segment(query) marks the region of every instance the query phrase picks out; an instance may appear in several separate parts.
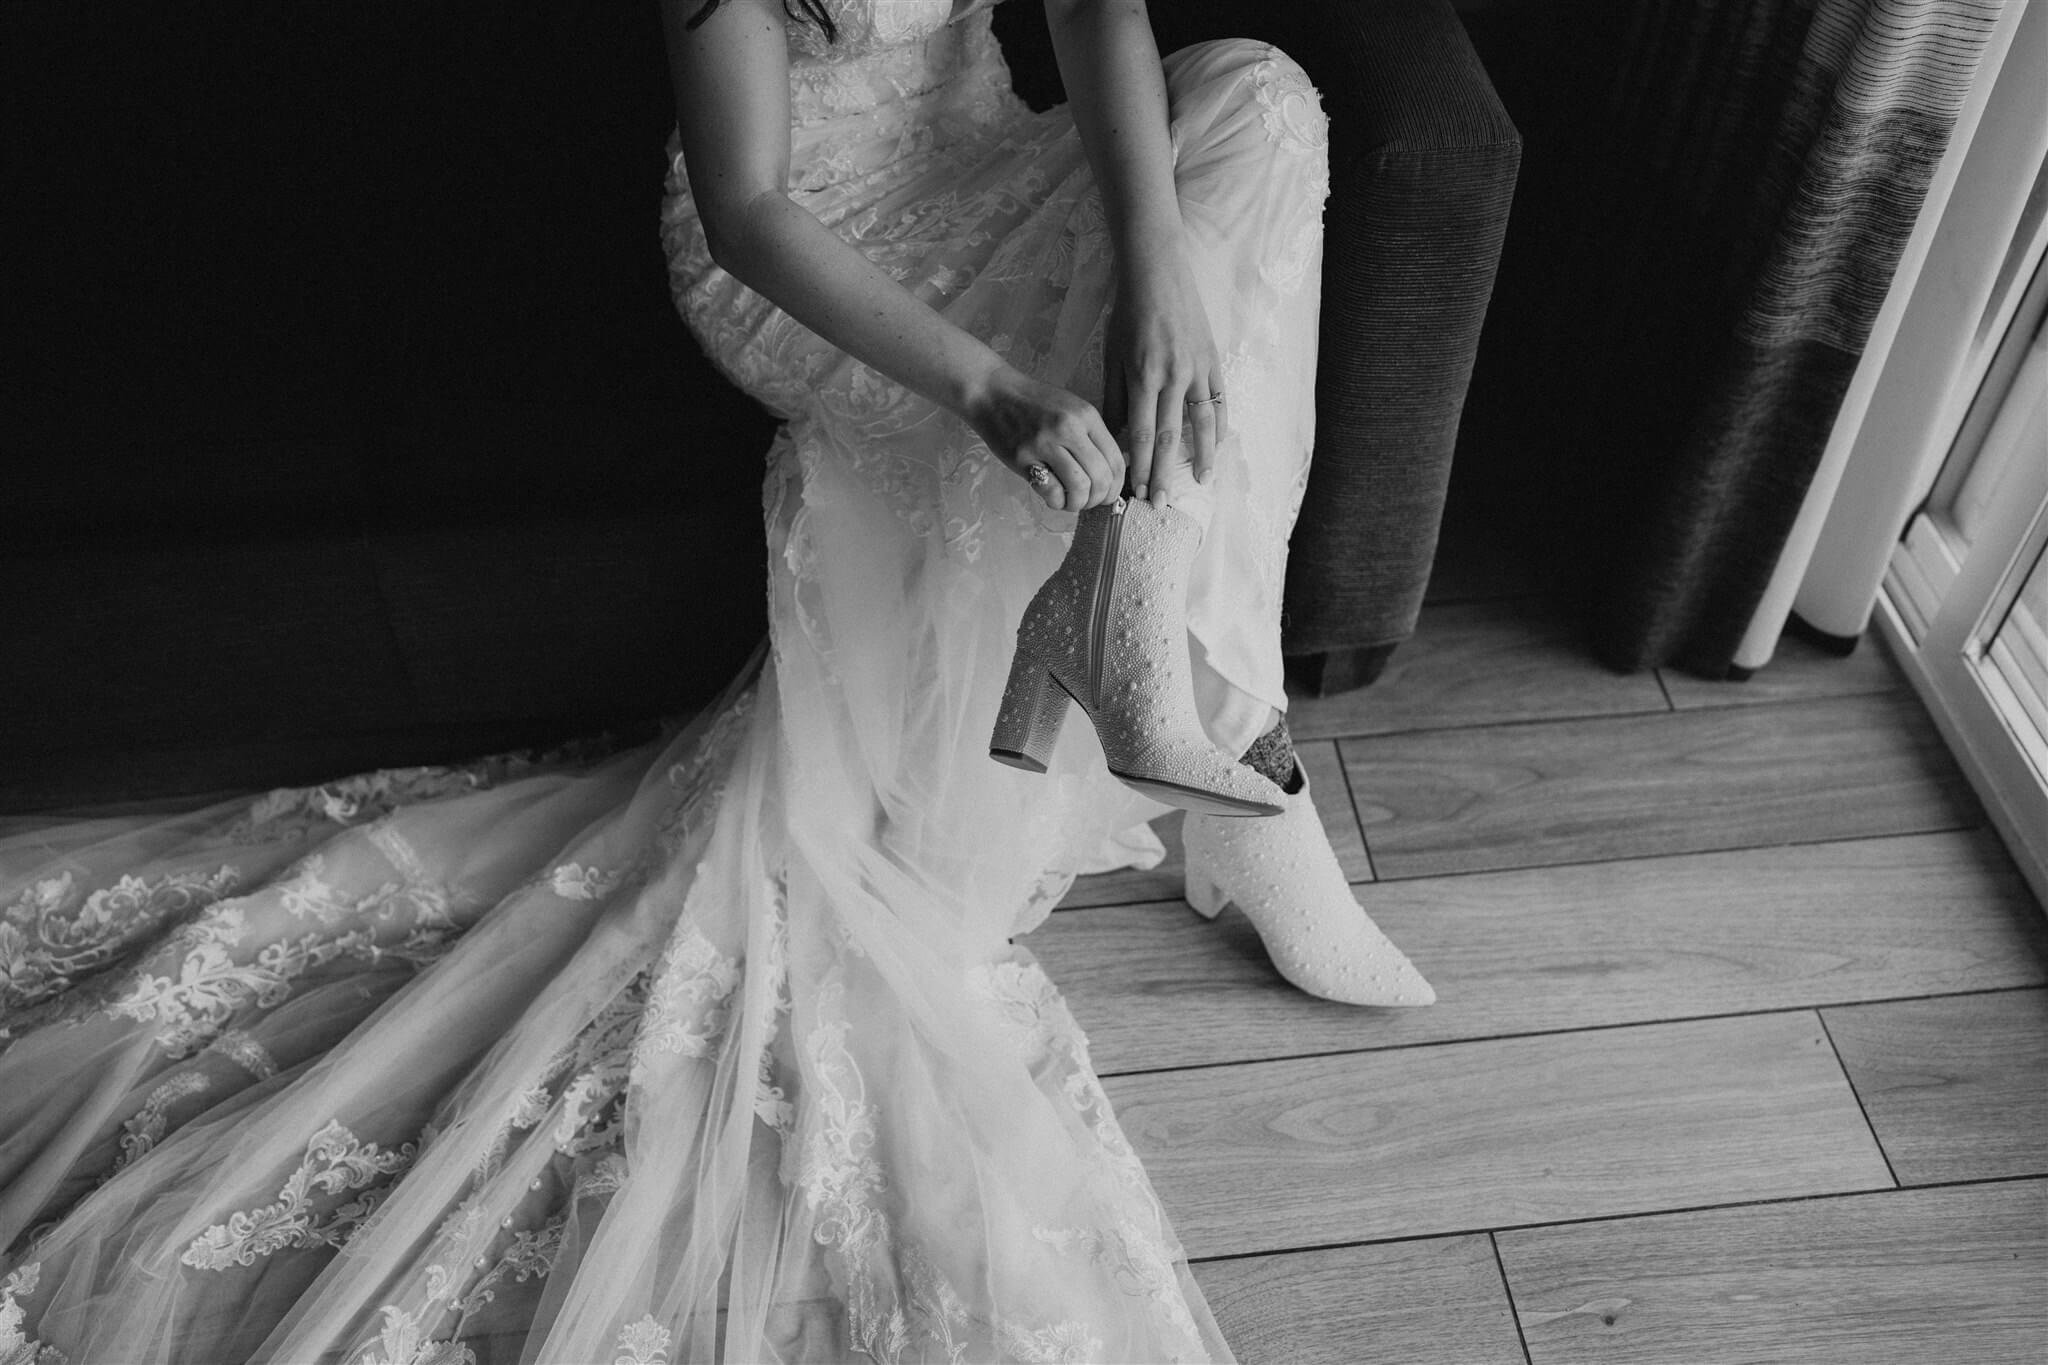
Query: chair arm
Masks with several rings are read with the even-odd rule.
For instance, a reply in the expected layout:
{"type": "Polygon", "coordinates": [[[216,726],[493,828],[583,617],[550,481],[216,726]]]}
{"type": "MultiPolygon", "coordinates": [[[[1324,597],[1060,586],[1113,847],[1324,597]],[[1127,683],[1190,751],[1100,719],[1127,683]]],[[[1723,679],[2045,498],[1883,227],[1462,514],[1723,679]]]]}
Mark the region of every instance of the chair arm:
{"type": "Polygon", "coordinates": [[[1291,656],[1316,656],[1305,673],[1325,691],[1369,681],[1393,646],[1413,633],[1433,559],[1463,404],[1498,263],[1519,164],[1521,143],[1448,0],[1379,0],[1369,4],[1282,4],[1269,12],[1292,29],[1268,39],[1296,54],[1322,91],[1332,126],[1332,191],[1327,211],[1315,461],[1290,550],[1283,648],[1291,656]]]}

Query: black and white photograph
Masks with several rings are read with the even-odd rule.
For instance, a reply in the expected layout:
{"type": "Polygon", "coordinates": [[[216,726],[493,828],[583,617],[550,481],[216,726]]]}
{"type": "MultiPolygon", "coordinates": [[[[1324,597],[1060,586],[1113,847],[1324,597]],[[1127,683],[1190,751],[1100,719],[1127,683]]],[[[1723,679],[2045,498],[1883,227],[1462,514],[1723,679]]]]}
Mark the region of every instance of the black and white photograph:
{"type": "Polygon", "coordinates": [[[0,17],[5,254],[0,339],[0,1365],[2043,1365],[2048,1340],[2048,7],[2030,0],[746,0],[179,6],[11,0],[0,17]]]}

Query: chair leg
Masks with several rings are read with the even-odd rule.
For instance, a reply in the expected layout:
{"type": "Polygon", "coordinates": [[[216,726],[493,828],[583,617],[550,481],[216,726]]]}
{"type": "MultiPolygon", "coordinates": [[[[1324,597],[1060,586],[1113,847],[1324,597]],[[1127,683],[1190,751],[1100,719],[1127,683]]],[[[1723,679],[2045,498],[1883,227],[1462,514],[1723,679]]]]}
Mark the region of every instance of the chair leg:
{"type": "Polygon", "coordinates": [[[1286,664],[1290,679],[1310,696],[1327,697],[1368,685],[1378,678],[1397,647],[1396,642],[1287,657],[1286,664]]]}

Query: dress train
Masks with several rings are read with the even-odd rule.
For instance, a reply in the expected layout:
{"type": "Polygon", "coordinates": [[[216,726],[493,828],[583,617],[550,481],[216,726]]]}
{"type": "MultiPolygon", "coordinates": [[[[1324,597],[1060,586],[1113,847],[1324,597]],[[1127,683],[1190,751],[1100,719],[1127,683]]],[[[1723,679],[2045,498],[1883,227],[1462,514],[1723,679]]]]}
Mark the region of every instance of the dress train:
{"type": "MultiPolygon", "coordinates": [[[[823,346],[707,263],[678,166],[664,218],[684,315],[729,372],[788,416],[766,478],[772,645],[724,702],[653,742],[621,753],[378,773],[185,813],[77,823],[0,839],[0,1357],[43,1365],[346,1361],[356,1365],[499,1365],[504,1362],[1226,1360],[1230,1357],[1059,995],[1013,937],[1039,923],[1105,841],[1159,810],[1108,778],[1085,727],[1069,727],[1044,778],[991,764],[985,749],[1020,612],[1059,558],[1072,519],[1048,513],[957,422],[823,346]]],[[[936,0],[921,36],[877,35],[875,0],[841,0],[869,18],[838,71],[793,69],[794,151],[812,208],[923,295],[1054,383],[1098,373],[1108,254],[1085,160],[1063,111],[1031,116],[1012,100],[983,13],[952,25],[936,0]]],[[[1314,92],[1271,48],[1217,43],[1169,58],[1177,174],[1225,364],[1235,431],[1190,598],[1211,732],[1240,750],[1280,704],[1276,606],[1286,537],[1306,469],[1323,162],[1314,92]]]]}

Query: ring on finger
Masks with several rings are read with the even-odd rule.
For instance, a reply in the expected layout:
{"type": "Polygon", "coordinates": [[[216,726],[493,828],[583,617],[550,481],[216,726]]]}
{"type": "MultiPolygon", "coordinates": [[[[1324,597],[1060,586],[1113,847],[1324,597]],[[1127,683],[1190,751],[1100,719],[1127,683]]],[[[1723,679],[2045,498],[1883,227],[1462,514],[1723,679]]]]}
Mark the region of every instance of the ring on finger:
{"type": "Polygon", "coordinates": [[[1042,492],[1049,488],[1054,480],[1051,472],[1047,465],[1041,462],[1035,462],[1026,469],[1024,477],[1033,488],[1042,492]]]}
{"type": "Polygon", "coordinates": [[[1224,402],[1225,394],[1219,391],[1205,398],[1184,401],[1183,406],[1192,408],[1208,404],[1214,404],[1224,402]]]}

